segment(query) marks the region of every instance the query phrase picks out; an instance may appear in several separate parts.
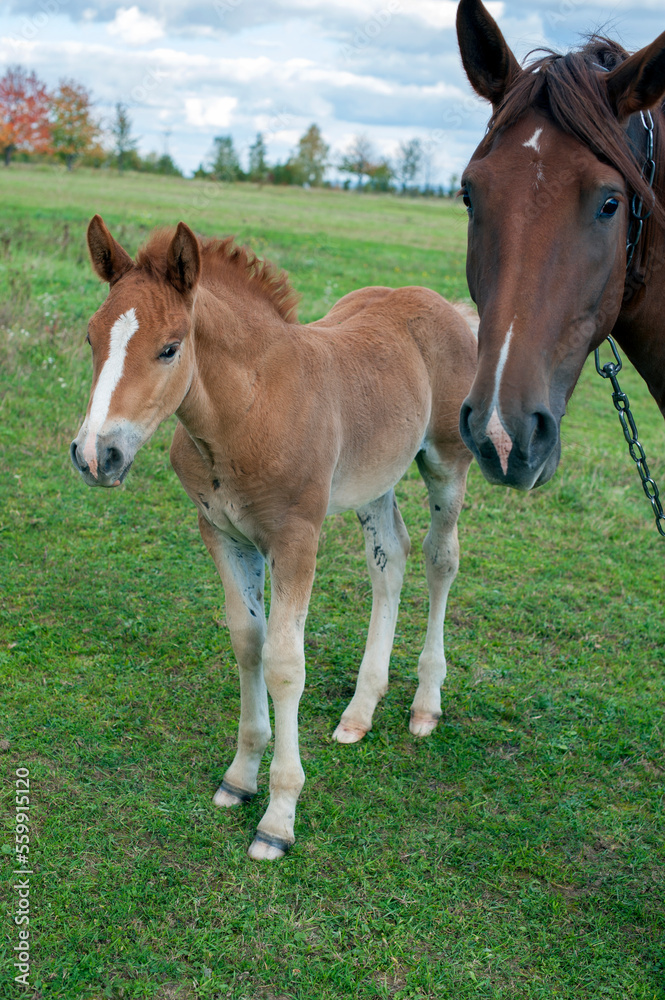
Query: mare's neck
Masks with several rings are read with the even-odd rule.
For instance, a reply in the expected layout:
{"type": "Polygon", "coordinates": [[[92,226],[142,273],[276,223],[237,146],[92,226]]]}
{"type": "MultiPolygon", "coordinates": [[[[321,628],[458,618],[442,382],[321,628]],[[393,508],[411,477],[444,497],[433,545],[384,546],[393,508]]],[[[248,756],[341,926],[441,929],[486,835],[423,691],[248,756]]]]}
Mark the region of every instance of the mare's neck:
{"type": "MultiPolygon", "coordinates": [[[[617,321],[613,334],[645,382],[665,417],[665,232],[658,226],[644,258],[644,286],[633,296],[629,295],[617,321]]],[[[627,291],[630,292],[630,276],[627,277],[627,291]]],[[[651,225],[657,226],[656,220],[651,219],[651,225]]]]}

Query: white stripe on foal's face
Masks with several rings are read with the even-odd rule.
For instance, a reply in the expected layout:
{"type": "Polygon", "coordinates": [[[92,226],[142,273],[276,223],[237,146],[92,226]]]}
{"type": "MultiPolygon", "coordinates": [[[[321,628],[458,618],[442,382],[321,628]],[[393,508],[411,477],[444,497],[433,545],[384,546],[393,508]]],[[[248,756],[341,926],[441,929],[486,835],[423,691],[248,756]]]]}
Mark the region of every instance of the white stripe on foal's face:
{"type": "Polygon", "coordinates": [[[514,319],[508,330],[500,352],[495,375],[495,383],[490,415],[486,428],[486,433],[496,449],[504,476],[507,472],[509,456],[512,449],[512,441],[501,421],[500,414],[499,397],[502,377],[508,355],[510,343],[513,332],[514,319]]]}
{"type": "Polygon", "coordinates": [[[97,436],[107,418],[113,394],[122,376],[127,348],[130,340],[139,327],[134,307],[120,316],[114,323],[110,332],[109,354],[104,364],[96,385],[91,405],[83,457],[90,468],[91,473],[96,477],[97,473],[97,459],[96,454],[97,436]]]}

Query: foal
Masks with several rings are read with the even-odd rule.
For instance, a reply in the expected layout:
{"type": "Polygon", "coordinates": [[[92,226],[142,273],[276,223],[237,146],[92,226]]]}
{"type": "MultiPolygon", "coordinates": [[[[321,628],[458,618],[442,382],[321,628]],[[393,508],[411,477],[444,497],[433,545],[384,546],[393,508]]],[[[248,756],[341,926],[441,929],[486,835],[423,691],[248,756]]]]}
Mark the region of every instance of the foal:
{"type": "Polygon", "coordinates": [[[236,754],[213,801],[220,806],[236,806],[256,794],[258,765],[271,736],[267,692],[274,705],[275,747],[270,772],[270,801],[248,853],[255,859],[279,859],[294,841],[295,806],[304,782],[298,747],[298,707],[305,680],[304,629],[324,515],[355,509],[363,528],[373,596],[369,633],[355,693],[333,736],[342,743],[356,742],[371,728],[374,709],[387,688],[389,661],[409,540],[392,489],[415,457],[429,493],[431,525],[425,544],[430,602],[426,641],[418,666],[419,683],[411,710],[410,732],[423,737],[433,730],[441,713],[440,690],[446,674],[442,631],[447,595],[458,568],[457,524],[471,455],[460,439],[457,414],[475,376],[476,340],[461,315],[435,292],[422,288],[365,288],[345,296],[318,322],[300,326],[295,317],[296,297],[285,275],[231,241],[199,240],[183,222],[175,230],[156,232],[133,261],[95,215],[87,232],[94,271],[110,285],[108,297],[89,323],[88,337],[93,353],[93,382],[86,418],[71,448],[72,460],[88,486],[117,486],[123,481],[138,450],[166,417],[175,412],[179,419],[171,449],[172,465],[199,512],[200,533],[219,571],[225,591],[227,620],[240,674],[241,705],[236,754]],[[271,569],[272,593],[267,626],[263,598],[265,561],[271,569]]]}

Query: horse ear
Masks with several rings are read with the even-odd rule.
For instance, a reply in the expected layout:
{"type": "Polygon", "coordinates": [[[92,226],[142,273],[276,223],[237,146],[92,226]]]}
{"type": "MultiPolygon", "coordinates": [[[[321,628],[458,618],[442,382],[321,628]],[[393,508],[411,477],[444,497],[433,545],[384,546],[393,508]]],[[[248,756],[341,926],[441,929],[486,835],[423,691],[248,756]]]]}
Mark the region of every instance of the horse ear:
{"type": "Polygon", "coordinates": [[[95,215],[90,222],[87,231],[87,241],[92,264],[95,271],[100,278],[112,285],[129,270],[135,265],[129,255],[114,239],[111,235],[103,220],[99,215],[95,215]]]}
{"type": "Polygon", "coordinates": [[[201,261],[198,240],[190,228],[182,222],[179,223],[167,253],[167,277],[171,284],[183,295],[193,291],[199,280],[201,268],[201,261]]]}
{"type": "Polygon", "coordinates": [[[624,121],[633,113],[649,109],[662,99],[665,93],[665,31],[654,42],[635,53],[609,73],[606,78],[609,99],[620,121],[624,121]]]}
{"type": "Polygon", "coordinates": [[[480,0],[460,0],[457,11],[457,33],[463,65],[472,86],[480,96],[491,101],[495,108],[500,105],[507,91],[516,78],[522,73],[521,67],[507,44],[498,26],[480,0]]]}

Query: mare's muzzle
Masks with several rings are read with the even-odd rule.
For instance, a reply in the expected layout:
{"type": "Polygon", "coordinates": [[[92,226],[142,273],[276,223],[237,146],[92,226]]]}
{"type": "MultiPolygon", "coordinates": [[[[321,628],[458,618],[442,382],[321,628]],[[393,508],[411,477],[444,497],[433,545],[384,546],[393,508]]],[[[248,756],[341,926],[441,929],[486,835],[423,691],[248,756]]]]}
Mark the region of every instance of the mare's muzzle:
{"type": "Polygon", "coordinates": [[[527,491],[548,481],[557,469],[561,449],[558,423],[549,410],[543,407],[523,416],[518,424],[514,419],[506,425],[496,412],[489,416],[485,407],[475,409],[468,396],[462,406],[460,414],[460,432],[463,440],[478,462],[485,477],[490,483],[527,491]]]}

